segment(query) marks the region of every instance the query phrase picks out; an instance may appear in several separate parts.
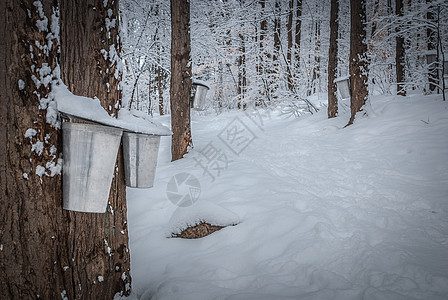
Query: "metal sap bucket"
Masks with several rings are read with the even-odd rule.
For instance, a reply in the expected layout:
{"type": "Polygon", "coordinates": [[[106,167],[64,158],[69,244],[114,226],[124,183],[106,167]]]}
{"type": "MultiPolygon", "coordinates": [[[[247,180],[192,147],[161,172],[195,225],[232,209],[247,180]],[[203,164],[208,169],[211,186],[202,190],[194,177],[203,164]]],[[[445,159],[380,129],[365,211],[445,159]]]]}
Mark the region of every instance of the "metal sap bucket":
{"type": "Polygon", "coordinates": [[[206,96],[209,89],[209,87],[204,84],[193,82],[193,86],[195,86],[196,87],[194,97],[192,103],[192,108],[196,110],[204,110],[205,108],[206,101],[206,96]]]}
{"type": "Polygon", "coordinates": [[[62,127],[63,131],[63,208],[67,210],[95,213],[105,213],[109,195],[122,133],[122,129],[105,126],[80,123],[74,123],[64,122],[62,127]]]}
{"type": "Polygon", "coordinates": [[[432,64],[432,63],[436,62],[437,58],[437,50],[427,50],[425,55],[426,57],[426,61],[428,65],[432,64]]]}
{"type": "Polygon", "coordinates": [[[145,188],[153,187],[157,162],[159,145],[161,136],[135,133],[125,132],[123,134],[123,149],[126,183],[127,187],[145,188]]]}
{"type": "Polygon", "coordinates": [[[350,77],[342,77],[344,78],[339,78],[334,81],[335,82],[337,86],[337,90],[338,90],[341,97],[341,99],[349,99],[351,95],[350,86],[350,77]]]}

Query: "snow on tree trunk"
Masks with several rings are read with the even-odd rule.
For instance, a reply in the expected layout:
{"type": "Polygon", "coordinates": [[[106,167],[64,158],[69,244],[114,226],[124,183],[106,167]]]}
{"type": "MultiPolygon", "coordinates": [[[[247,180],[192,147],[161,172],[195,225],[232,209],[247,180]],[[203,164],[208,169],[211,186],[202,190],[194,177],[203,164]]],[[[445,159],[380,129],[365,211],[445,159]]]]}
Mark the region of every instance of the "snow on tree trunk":
{"type": "Polygon", "coordinates": [[[172,161],[182,158],[187,152],[188,148],[192,143],[190,123],[190,108],[191,74],[192,74],[190,54],[190,4],[188,0],[181,0],[179,1],[171,0],[171,26],[172,30],[171,35],[171,72],[170,91],[171,123],[173,135],[172,136],[172,161]]]}
{"type": "Polygon", "coordinates": [[[328,118],[332,118],[337,116],[338,110],[338,100],[336,94],[337,90],[336,85],[334,81],[336,76],[337,68],[338,62],[337,64],[338,42],[337,40],[338,36],[338,17],[339,5],[338,0],[331,0],[330,26],[330,44],[329,49],[328,72],[328,118]]]}
{"type": "MultiPolygon", "coordinates": [[[[0,290],[5,299],[28,299],[32,298],[51,299],[112,299],[116,293],[127,294],[130,286],[128,241],[126,218],[125,188],[121,155],[110,197],[108,212],[104,214],[89,214],[62,210],[61,162],[58,157],[62,150],[62,142],[51,88],[60,75],[56,58],[59,41],[59,10],[52,1],[1,1],[0,8],[5,13],[0,16],[0,58],[4,67],[0,68],[1,105],[0,120],[0,134],[2,142],[0,146],[0,204],[2,208],[0,220],[0,290]]],[[[98,72],[111,63],[104,60],[100,50],[109,46],[101,45],[100,28],[103,27],[103,38],[118,51],[116,42],[118,2],[113,6],[103,7],[103,1],[98,1],[97,5],[78,2],[71,3],[71,7],[61,7],[66,14],[62,20],[61,59],[65,82],[77,93],[89,96],[98,96],[106,107],[113,107],[121,94],[116,90],[119,79],[114,78],[114,67],[109,67],[111,76],[100,76],[98,72]],[[113,41],[105,39],[106,31],[110,31],[113,41]],[[108,94],[105,79],[110,85],[108,94]],[[112,16],[107,13],[111,8],[112,16]]]]}
{"type": "Polygon", "coordinates": [[[355,116],[363,107],[367,100],[368,92],[367,87],[368,63],[366,53],[367,53],[366,34],[366,0],[350,0],[351,18],[350,41],[350,50],[349,67],[351,86],[351,116],[348,125],[352,124],[355,118],[355,116]]]}
{"type": "MultiPolygon", "coordinates": [[[[121,103],[122,93],[120,89],[121,77],[121,62],[120,58],[121,46],[118,35],[118,1],[111,2],[96,0],[85,0],[73,2],[61,1],[61,78],[71,92],[77,95],[89,97],[98,97],[103,107],[112,115],[116,116],[121,103]]],[[[106,214],[87,214],[67,211],[70,222],[69,238],[71,251],[74,253],[75,261],[71,267],[71,280],[75,288],[68,298],[100,298],[111,299],[116,293],[128,294],[130,287],[130,255],[128,249],[126,190],[124,175],[123,157],[121,147],[117,159],[106,214]],[[101,275],[101,282],[97,279],[101,275]],[[77,288],[82,285],[82,289],[77,288]]]]}
{"type": "Polygon", "coordinates": [[[56,299],[71,284],[66,284],[64,266],[69,266],[71,257],[68,250],[66,238],[68,219],[62,211],[62,196],[60,171],[52,176],[46,166],[50,161],[56,161],[61,151],[61,142],[57,123],[51,123],[48,112],[41,101],[49,96],[54,73],[56,69],[57,41],[55,36],[48,36],[51,30],[49,26],[57,25],[57,19],[51,18],[54,7],[49,1],[43,2],[6,0],[0,2],[0,59],[1,63],[0,74],[0,207],[0,290],[3,299],[31,299],[39,296],[44,299],[56,299]]]}
{"type": "Polygon", "coordinates": [[[159,113],[161,116],[164,115],[164,108],[163,89],[163,80],[162,76],[163,72],[162,67],[159,65],[157,68],[157,76],[158,80],[157,82],[158,96],[159,100],[158,103],[159,113]]]}
{"type": "Polygon", "coordinates": [[[238,103],[237,105],[238,109],[246,109],[247,106],[246,101],[246,87],[247,83],[246,74],[246,55],[245,38],[243,34],[239,33],[240,44],[239,51],[240,53],[237,60],[238,68],[238,87],[237,89],[239,97],[238,103]]]}

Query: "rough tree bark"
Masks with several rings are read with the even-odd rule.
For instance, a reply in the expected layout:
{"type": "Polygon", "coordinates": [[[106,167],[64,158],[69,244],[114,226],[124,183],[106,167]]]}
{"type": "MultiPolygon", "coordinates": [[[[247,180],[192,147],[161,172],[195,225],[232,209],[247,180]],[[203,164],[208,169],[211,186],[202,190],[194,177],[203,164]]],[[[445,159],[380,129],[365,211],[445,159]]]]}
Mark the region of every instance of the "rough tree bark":
{"type": "Polygon", "coordinates": [[[328,73],[328,118],[332,118],[337,116],[338,110],[338,100],[336,95],[337,89],[335,82],[337,67],[337,63],[338,43],[337,39],[338,35],[338,22],[339,0],[331,0],[330,17],[330,43],[329,50],[328,73]]]}
{"type": "MultiPolygon", "coordinates": [[[[46,25],[40,15],[38,7],[33,5],[33,0],[23,1],[8,0],[0,2],[0,91],[0,179],[0,289],[3,299],[36,299],[38,295],[44,299],[55,298],[72,283],[62,267],[70,264],[66,235],[67,218],[62,211],[61,175],[39,177],[35,172],[54,158],[50,151],[51,146],[57,147],[56,157],[61,152],[59,130],[47,123],[47,110],[39,110],[40,103],[39,98],[46,98],[51,90],[50,85],[44,86],[32,80],[33,76],[38,80],[43,80],[38,71],[46,64],[54,71],[56,67],[57,44],[55,38],[50,38],[51,46],[46,52],[35,45],[47,45],[48,25],[42,31],[35,24],[46,25]],[[32,151],[31,143],[43,145],[43,151],[32,151]],[[51,137],[44,143],[47,134],[51,137]],[[25,137],[27,131],[30,138],[25,137]]],[[[46,1],[40,11],[48,20],[54,8],[52,4],[46,1]]],[[[50,18],[48,26],[54,23],[50,18]]]]}
{"type": "MultiPolygon", "coordinates": [[[[404,82],[404,38],[398,33],[396,40],[396,73],[397,91],[397,95],[406,96],[406,92],[404,89],[403,80],[404,82]]],[[[399,18],[403,16],[403,0],[396,0],[396,14],[399,18]]]]}
{"type": "MultiPolygon", "coordinates": [[[[2,208],[0,215],[0,289],[5,299],[59,299],[112,299],[116,293],[126,294],[129,287],[129,254],[127,247],[126,208],[123,169],[120,165],[113,184],[108,212],[104,214],[89,214],[62,210],[61,174],[52,173],[51,162],[56,162],[62,147],[59,125],[54,116],[50,78],[54,82],[58,79],[57,50],[58,18],[54,1],[36,2],[32,0],[18,1],[7,0],[0,3],[0,58],[1,62],[0,75],[1,104],[4,109],[0,110],[0,204],[2,208]]],[[[94,26],[85,22],[84,16],[91,15],[94,5],[84,6],[77,2],[78,17],[62,27],[63,40],[69,27],[77,27],[80,31],[70,44],[62,43],[61,56],[72,61],[71,79],[66,78],[66,83],[73,85],[74,80],[80,80],[75,88],[94,91],[103,78],[91,72],[83,76],[93,76],[88,79],[76,73],[84,71],[79,64],[87,66],[88,53],[82,52],[88,47],[82,44],[83,38],[90,37],[83,26],[94,26]]],[[[102,13],[100,18],[93,18],[97,29],[104,26],[106,11],[101,0],[95,7],[102,13]]],[[[101,98],[104,106],[116,101],[111,95],[103,99],[98,91],[94,94],[101,98]]],[[[101,61],[102,54],[98,52],[91,69],[97,68],[96,60],[101,61]]],[[[110,7],[117,17],[118,2],[116,7],[110,7]]]]}
{"type": "Polygon", "coordinates": [[[366,17],[366,0],[350,0],[351,18],[350,41],[350,47],[349,68],[351,84],[351,116],[348,125],[353,124],[356,115],[362,108],[366,102],[368,94],[367,87],[367,81],[368,63],[366,53],[367,53],[366,34],[366,29],[365,25],[366,17]]]}
{"type": "Polygon", "coordinates": [[[190,58],[190,4],[189,0],[170,0],[171,14],[171,70],[170,93],[171,120],[173,136],[172,137],[172,161],[182,158],[187,152],[188,148],[192,143],[190,120],[190,108],[191,74],[192,74],[190,58]]]}
{"type": "MultiPolygon", "coordinates": [[[[84,0],[80,1],[60,1],[61,21],[61,78],[71,92],[76,95],[99,98],[102,106],[111,114],[116,115],[121,104],[121,91],[119,85],[121,81],[121,73],[118,65],[121,46],[118,40],[118,15],[119,1],[84,0]]],[[[67,212],[71,228],[68,236],[72,241],[72,250],[78,258],[76,263],[73,267],[76,274],[72,280],[75,286],[82,284],[83,288],[81,298],[109,298],[118,293],[128,293],[130,281],[130,258],[128,246],[126,191],[122,151],[120,150],[118,156],[109,198],[109,205],[105,214],[90,214],[71,212],[67,212]],[[98,275],[102,276],[102,283],[98,279],[98,275]]]]}

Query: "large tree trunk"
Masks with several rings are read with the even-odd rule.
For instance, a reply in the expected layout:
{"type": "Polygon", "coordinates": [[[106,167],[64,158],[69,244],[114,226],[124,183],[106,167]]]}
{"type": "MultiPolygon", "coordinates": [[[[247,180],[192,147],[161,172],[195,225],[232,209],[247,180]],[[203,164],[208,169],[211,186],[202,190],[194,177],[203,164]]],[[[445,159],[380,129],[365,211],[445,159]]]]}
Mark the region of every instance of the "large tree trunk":
{"type": "MultiPolygon", "coordinates": [[[[36,2],[32,0],[19,2],[9,0],[0,2],[0,58],[3,66],[0,70],[1,107],[0,116],[0,204],[2,208],[0,215],[0,288],[3,297],[7,299],[28,299],[32,298],[51,299],[112,299],[116,293],[127,294],[129,287],[129,253],[127,248],[126,207],[124,181],[121,163],[116,173],[111,193],[109,210],[106,214],[89,214],[62,210],[62,197],[61,176],[58,172],[52,173],[51,162],[56,162],[62,149],[59,126],[54,117],[54,104],[50,93],[51,87],[42,76],[46,74],[46,66],[50,67],[50,76],[55,81],[59,76],[58,67],[56,63],[58,18],[56,14],[52,14],[56,9],[51,1],[36,2]],[[50,102],[45,104],[47,95],[50,102]]],[[[78,14],[62,27],[62,39],[61,58],[72,61],[70,67],[74,67],[71,79],[66,78],[65,82],[73,87],[74,79],[79,80],[75,88],[84,89],[101,98],[104,105],[114,105],[119,98],[115,98],[112,85],[110,95],[105,97],[91,86],[103,81],[98,72],[78,76],[77,72],[84,71],[80,64],[89,70],[97,67],[96,61],[101,61],[101,52],[94,58],[83,52],[88,47],[82,43],[83,38],[89,37],[89,47],[99,43],[83,26],[92,26],[83,19],[93,12],[93,5],[88,6],[76,2],[78,14]],[[66,30],[71,27],[71,34],[75,34],[78,25],[77,39],[72,36],[71,43],[65,43],[66,30]],[[91,59],[95,62],[90,66],[86,59],[91,59]]],[[[102,1],[98,1],[96,8],[103,13],[94,19],[96,28],[104,27],[106,12],[102,1]]],[[[112,8],[116,18],[118,2],[112,8]]],[[[119,81],[108,81],[116,87],[119,81]]],[[[115,38],[115,34],[111,31],[111,37],[115,38]]]]}
{"type": "Polygon", "coordinates": [[[189,0],[171,0],[171,67],[170,98],[172,135],[172,161],[182,158],[187,152],[188,148],[192,143],[190,123],[190,106],[191,74],[192,76],[190,57],[190,7],[189,0]]]}
{"type": "MultiPolygon", "coordinates": [[[[399,32],[396,38],[396,73],[397,91],[397,95],[406,96],[406,92],[404,89],[403,80],[404,82],[404,38],[399,32]]],[[[396,14],[399,18],[403,16],[403,0],[396,0],[396,14]]]]}
{"type": "Polygon", "coordinates": [[[328,73],[328,118],[332,118],[337,116],[338,110],[338,100],[336,95],[337,89],[335,82],[337,68],[337,64],[338,43],[337,39],[338,35],[338,18],[339,4],[338,0],[331,0],[330,25],[330,43],[329,50],[328,73]]]}
{"type": "MultiPolygon", "coordinates": [[[[58,127],[47,123],[47,109],[39,110],[40,98],[47,97],[51,89],[50,84],[44,86],[32,81],[32,75],[38,80],[42,79],[38,71],[46,64],[54,71],[56,66],[57,40],[50,37],[51,46],[46,53],[35,44],[47,45],[48,26],[40,23],[46,29],[41,30],[35,25],[43,20],[32,0],[26,1],[4,0],[0,2],[0,106],[0,203],[0,288],[2,299],[35,299],[39,296],[44,299],[56,299],[63,290],[73,289],[70,278],[71,268],[64,272],[63,266],[73,266],[67,243],[68,219],[62,210],[61,175],[39,177],[35,172],[52,160],[56,161],[61,151],[61,144],[58,127]],[[43,151],[32,151],[31,143],[43,146],[43,151]],[[54,157],[50,152],[51,146],[58,147],[54,157]],[[49,134],[48,145],[44,140],[49,134]]],[[[49,21],[49,25],[55,25],[50,17],[53,7],[47,0],[43,5],[41,12],[49,21]]]]}
{"type": "Polygon", "coordinates": [[[368,94],[367,85],[367,81],[368,63],[366,53],[367,55],[366,32],[365,24],[366,18],[366,0],[350,0],[351,17],[350,46],[349,68],[351,84],[351,116],[348,125],[352,124],[355,118],[355,116],[362,108],[366,102],[368,94]]]}
{"type": "MultiPolygon", "coordinates": [[[[118,1],[83,0],[81,1],[61,1],[61,79],[75,95],[99,98],[102,106],[111,114],[116,115],[121,104],[122,93],[119,87],[121,80],[121,72],[118,65],[120,61],[119,57],[121,46],[118,40],[118,1]]],[[[122,151],[120,149],[117,161],[109,198],[108,208],[106,214],[90,214],[71,212],[67,212],[72,226],[68,236],[73,242],[72,247],[78,257],[73,268],[74,275],[72,279],[75,286],[82,284],[83,288],[79,298],[101,298],[108,299],[118,292],[128,294],[130,279],[130,258],[128,246],[126,191],[122,151]],[[103,277],[102,283],[97,280],[98,275],[103,277]]]]}

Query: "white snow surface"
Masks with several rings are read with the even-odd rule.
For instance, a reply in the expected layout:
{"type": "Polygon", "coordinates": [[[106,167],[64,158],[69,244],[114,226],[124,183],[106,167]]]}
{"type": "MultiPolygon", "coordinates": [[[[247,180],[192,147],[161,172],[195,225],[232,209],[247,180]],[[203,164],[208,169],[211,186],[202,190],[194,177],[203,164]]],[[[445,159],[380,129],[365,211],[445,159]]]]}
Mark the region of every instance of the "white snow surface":
{"type": "MultiPolygon", "coordinates": [[[[372,97],[372,110],[369,117],[357,119],[354,125],[344,128],[349,116],[345,113],[328,121],[325,107],[318,114],[286,119],[273,112],[259,128],[242,112],[225,113],[218,116],[192,114],[192,131],[195,148],[181,160],[170,162],[170,139],[162,138],[154,189],[127,189],[133,299],[246,299],[391,299],[448,299],[448,103],[441,101],[441,96],[372,97]],[[210,211],[211,215],[220,213],[219,207],[224,208],[223,219],[227,219],[228,210],[239,217],[238,225],[227,227],[204,238],[189,240],[165,237],[180,209],[188,210],[193,222],[198,210],[203,217],[207,209],[200,202],[216,205],[210,211]],[[200,179],[201,195],[195,206],[179,209],[167,199],[166,188],[170,178],[180,172],[188,172],[200,179]],[[237,116],[257,137],[238,156],[232,153],[217,136],[237,116]],[[213,181],[197,162],[201,157],[201,152],[210,142],[229,157],[229,165],[213,181]]],[[[167,123],[169,115],[160,118],[167,123]]]]}
{"type": "Polygon", "coordinates": [[[53,89],[58,111],[69,115],[99,123],[105,125],[122,128],[124,131],[128,131],[147,134],[162,135],[172,135],[171,131],[168,127],[164,126],[149,116],[141,112],[135,110],[119,109],[118,118],[111,117],[101,105],[99,99],[95,98],[95,99],[72,94],[64,84],[54,85],[53,89]]]}

